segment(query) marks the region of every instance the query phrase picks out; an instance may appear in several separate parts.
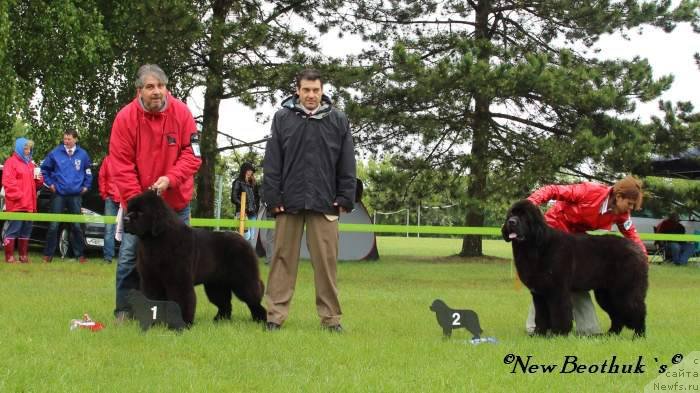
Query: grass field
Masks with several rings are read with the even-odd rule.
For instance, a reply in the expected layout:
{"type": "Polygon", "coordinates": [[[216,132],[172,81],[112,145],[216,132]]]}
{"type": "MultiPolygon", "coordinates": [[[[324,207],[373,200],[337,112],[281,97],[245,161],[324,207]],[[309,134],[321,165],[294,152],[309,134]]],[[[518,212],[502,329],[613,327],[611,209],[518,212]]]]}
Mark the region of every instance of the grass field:
{"type": "MultiPolygon", "coordinates": [[[[450,256],[459,250],[460,240],[382,237],[377,240],[381,259],[377,262],[346,262],[339,265],[339,280],[346,332],[340,336],[320,330],[314,304],[312,272],[309,263],[302,263],[290,318],[281,331],[268,333],[252,321],[240,301],[234,304],[234,322],[213,324],[214,310],[199,287],[196,325],[181,335],[158,327],[143,334],[135,321],[119,327],[113,323],[114,265],[105,265],[94,258],[88,266],[61,260],[49,265],[0,265],[0,392],[452,392],[640,392],[657,377],[660,366],[669,365],[673,356],[700,350],[700,325],[698,321],[700,269],[697,264],[686,267],[651,266],[646,339],[634,340],[628,329],[619,337],[577,338],[529,338],[523,328],[530,297],[526,289],[514,286],[507,243],[494,240],[485,241],[485,253],[493,257],[467,261],[450,256]],[[446,341],[429,306],[438,297],[454,308],[469,308],[478,312],[485,335],[497,338],[498,344],[470,345],[468,332],[459,329],[446,341]],[[577,356],[577,365],[609,365],[614,355],[618,365],[644,363],[643,373],[561,373],[567,356],[577,356]],[[86,313],[107,325],[101,332],[69,331],[69,321],[86,313]],[[511,354],[533,364],[555,364],[553,372],[524,372],[516,364],[503,364],[511,354]]],[[[690,391],[700,391],[700,377],[691,377],[690,391]]],[[[608,317],[600,310],[599,315],[603,329],[609,327],[608,317]]]]}

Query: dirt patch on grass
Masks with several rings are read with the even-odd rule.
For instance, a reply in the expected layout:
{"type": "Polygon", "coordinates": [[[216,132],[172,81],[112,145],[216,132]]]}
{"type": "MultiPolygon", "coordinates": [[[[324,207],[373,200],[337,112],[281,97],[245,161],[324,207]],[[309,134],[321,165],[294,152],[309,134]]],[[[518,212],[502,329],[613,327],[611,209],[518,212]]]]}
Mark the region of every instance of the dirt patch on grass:
{"type": "Polygon", "coordinates": [[[492,256],[468,257],[464,257],[457,255],[451,255],[453,256],[439,257],[435,259],[435,263],[467,263],[490,264],[507,264],[511,263],[511,259],[504,258],[492,256]]]}
{"type": "Polygon", "coordinates": [[[511,259],[507,259],[493,256],[467,257],[462,257],[458,255],[444,256],[412,256],[402,255],[398,256],[392,255],[382,256],[384,258],[406,262],[442,264],[507,264],[511,263],[511,259]]]}

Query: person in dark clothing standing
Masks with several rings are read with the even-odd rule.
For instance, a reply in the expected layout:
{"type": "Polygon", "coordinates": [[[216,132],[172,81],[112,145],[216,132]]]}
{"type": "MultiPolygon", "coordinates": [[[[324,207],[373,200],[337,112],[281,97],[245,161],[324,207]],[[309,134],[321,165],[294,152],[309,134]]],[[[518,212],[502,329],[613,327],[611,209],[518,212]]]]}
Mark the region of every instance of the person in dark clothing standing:
{"type": "Polygon", "coordinates": [[[323,82],[319,71],[307,69],[296,76],[296,94],[284,100],[281,109],[276,112],[272,121],[271,138],[267,143],[264,161],[263,195],[268,208],[275,216],[276,224],[273,254],[266,291],[268,305],[267,330],[278,330],[287,318],[296,281],[301,239],[306,225],[307,238],[314,272],[317,312],[321,320],[321,326],[333,332],[342,332],[340,321],[341,316],[336,277],[336,266],[338,251],[338,218],[341,213],[353,210],[356,184],[356,167],[354,145],[348,122],[345,114],[333,108],[330,99],[323,94],[323,82]]]}
{"type": "MultiPolygon", "coordinates": [[[[258,206],[258,186],[255,179],[255,167],[250,163],[246,162],[241,165],[239,176],[232,182],[231,201],[234,206],[237,218],[241,210],[241,197],[243,192],[245,192],[245,210],[247,220],[255,220],[257,216],[258,206]]],[[[251,228],[245,232],[245,238],[252,243],[255,241],[255,228],[251,228]]]]}
{"type": "MultiPolygon", "coordinates": [[[[77,145],[78,135],[76,130],[68,129],[63,134],[63,143],[48,153],[41,165],[41,171],[46,185],[52,193],[50,208],[50,213],[63,213],[65,208],[69,214],[81,214],[82,195],[88,191],[92,183],[91,161],[87,152],[77,145]]],[[[58,242],[58,222],[50,222],[47,234],[47,238],[43,256],[43,262],[51,262],[58,242]]],[[[79,223],[70,224],[72,231],[72,242],[74,257],[79,259],[79,263],[86,263],[87,259],[83,256],[84,246],[84,241],[81,227],[79,223]]]]}
{"type": "MultiPolygon", "coordinates": [[[[106,156],[103,160],[99,171],[98,184],[99,192],[101,197],[104,201],[104,214],[108,216],[117,216],[120,203],[119,191],[113,181],[110,156],[106,156]]],[[[115,240],[116,224],[105,224],[105,229],[103,241],[103,256],[104,262],[110,264],[115,256],[115,240]]]]}

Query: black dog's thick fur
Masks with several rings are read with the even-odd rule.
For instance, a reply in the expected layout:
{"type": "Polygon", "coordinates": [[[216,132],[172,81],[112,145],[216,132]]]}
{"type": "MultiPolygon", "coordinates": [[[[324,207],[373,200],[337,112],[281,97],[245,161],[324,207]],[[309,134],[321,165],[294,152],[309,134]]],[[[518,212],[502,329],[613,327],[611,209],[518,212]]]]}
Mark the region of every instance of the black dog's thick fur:
{"type": "Polygon", "coordinates": [[[138,236],[137,268],[140,278],[141,290],[146,297],[155,300],[170,300],[178,303],[182,311],[183,320],[189,325],[193,323],[196,305],[195,285],[203,284],[208,299],[219,308],[214,320],[230,319],[232,310],[232,293],[247,305],[254,321],[265,321],[267,312],[261,303],[265,286],[260,278],[257,258],[250,244],[236,232],[215,232],[191,228],[183,223],[174,211],[154,191],[147,191],[129,200],[124,222],[124,231],[138,236]]]}
{"type": "Polygon", "coordinates": [[[480,336],[483,331],[480,326],[477,314],[471,310],[459,310],[451,309],[445,302],[440,299],[435,299],[430,307],[430,310],[435,312],[438,323],[443,330],[443,335],[446,337],[450,337],[453,330],[462,327],[469,331],[474,336],[471,338],[480,338],[480,336]]]}
{"type": "Polygon", "coordinates": [[[549,227],[538,207],[528,200],[522,200],[511,205],[501,232],[505,241],[511,242],[514,260],[520,279],[531,291],[535,309],[535,334],[544,335],[550,330],[554,334],[568,334],[572,328],[572,291],[593,290],[598,303],[608,314],[611,320],[610,333],[619,334],[624,326],[634,329],[635,336],[644,336],[646,312],[645,298],[648,286],[648,264],[646,254],[630,240],[613,235],[600,236],[583,234],[569,234],[549,227]]]}

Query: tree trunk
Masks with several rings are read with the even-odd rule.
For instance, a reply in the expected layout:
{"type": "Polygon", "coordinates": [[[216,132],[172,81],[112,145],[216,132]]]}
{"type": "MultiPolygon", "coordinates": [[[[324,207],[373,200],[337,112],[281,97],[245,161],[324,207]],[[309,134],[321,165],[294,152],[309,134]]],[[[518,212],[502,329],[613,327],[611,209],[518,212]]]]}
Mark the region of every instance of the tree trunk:
{"type": "Polygon", "coordinates": [[[206,87],[204,95],[203,122],[200,143],[202,163],[197,179],[197,187],[196,198],[197,202],[196,217],[210,218],[214,216],[214,190],[215,168],[217,156],[217,138],[220,102],[224,92],[222,76],[223,72],[224,42],[224,27],[226,23],[226,17],[231,7],[231,1],[227,0],[213,1],[212,10],[212,19],[211,34],[209,44],[209,58],[206,79],[206,87]]]}
{"type": "MultiPolygon", "coordinates": [[[[477,91],[474,96],[475,102],[475,110],[474,115],[470,168],[470,174],[467,193],[468,199],[466,218],[466,226],[482,227],[484,223],[483,205],[486,198],[486,190],[488,174],[489,160],[490,112],[489,114],[490,97],[482,95],[477,91]]],[[[482,43],[481,48],[477,55],[478,61],[488,63],[491,53],[487,46],[483,45],[488,39],[488,18],[490,10],[490,0],[483,0],[478,3],[476,10],[476,21],[475,38],[482,43]]],[[[462,249],[458,255],[465,257],[477,257],[483,255],[482,238],[478,235],[467,235],[463,238],[462,249]]]]}
{"type": "MultiPolygon", "coordinates": [[[[486,197],[486,186],[487,184],[489,155],[488,152],[489,122],[488,114],[489,112],[489,100],[480,97],[476,99],[475,114],[471,154],[470,175],[467,192],[468,202],[466,217],[466,226],[482,227],[484,223],[483,204],[486,197]]],[[[467,235],[463,238],[462,249],[459,255],[467,257],[479,256],[483,256],[482,239],[480,235],[467,235]]]]}

